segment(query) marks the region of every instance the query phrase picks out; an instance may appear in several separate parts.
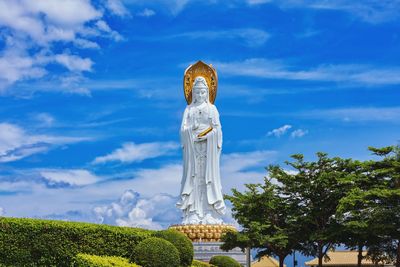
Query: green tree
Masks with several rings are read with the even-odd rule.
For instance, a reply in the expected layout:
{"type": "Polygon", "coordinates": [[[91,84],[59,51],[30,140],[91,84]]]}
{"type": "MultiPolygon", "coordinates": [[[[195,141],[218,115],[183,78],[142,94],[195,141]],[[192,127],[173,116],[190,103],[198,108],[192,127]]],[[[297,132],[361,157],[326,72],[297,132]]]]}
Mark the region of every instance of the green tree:
{"type": "Polygon", "coordinates": [[[350,160],[338,158],[329,158],[326,153],[317,153],[317,160],[308,162],[304,161],[304,156],[300,154],[292,155],[294,161],[285,163],[295,170],[289,172],[278,166],[269,166],[270,176],[275,178],[278,182],[282,184],[280,194],[286,196],[289,201],[298,208],[296,212],[302,214],[298,218],[298,224],[302,227],[303,234],[300,241],[302,253],[309,256],[315,256],[319,258],[318,265],[322,267],[323,261],[329,249],[333,249],[340,241],[340,226],[335,215],[339,201],[345,194],[348,187],[340,181],[346,178],[349,172],[349,164],[350,160]]]}
{"type": "Polygon", "coordinates": [[[348,248],[358,250],[357,266],[361,267],[362,260],[367,256],[363,253],[363,249],[376,244],[378,237],[371,222],[371,214],[369,210],[370,205],[368,201],[363,200],[361,192],[369,190],[369,189],[377,184],[375,180],[371,179],[370,172],[369,163],[358,161],[349,161],[349,168],[347,177],[340,182],[348,188],[345,196],[340,199],[336,214],[338,220],[341,225],[340,238],[340,242],[348,248]]]}
{"type": "Polygon", "coordinates": [[[355,218],[352,222],[359,221],[358,225],[361,225],[362,218],[363,229],[367,229],[373,238],[366,241],[366,245],[368,248],[368,256],[376,262],[380,261],[395,262],[396,267],[400,267],[400,149],[397,145],[381,148],[368,148],[377,156],[381,158],[378,160],[372,160],[364,162],[365,176],[362,180],[364,182],[358,187],[354,187],[350,192],[341,202],[341,212],[349,214],[355,218]],[[360,219],[360,215],[364,216],[360,219]]]}
{"type": "Polygon", "coordinates": [[[298,243],[297,239],[300,235],[299,225],[296,216],[297,214],[288,199],[280,195],[278,186],[272,183],[270,179],[264,178],[264,184],[246,184],[247,190],[243,193],[233,189],[233,196],[225,196],[233,205],[233,216],[244,229],[239,232],[229,232],[224,235],[222,239],[224,243],[220,248],[227,250],[237,247],[245,248],[249,247],[259,249],[258,257],[265,255],[271,255],[279,257],[279,266],[283,267],[283,263],[286,256],[292,253],[298,243]]]}

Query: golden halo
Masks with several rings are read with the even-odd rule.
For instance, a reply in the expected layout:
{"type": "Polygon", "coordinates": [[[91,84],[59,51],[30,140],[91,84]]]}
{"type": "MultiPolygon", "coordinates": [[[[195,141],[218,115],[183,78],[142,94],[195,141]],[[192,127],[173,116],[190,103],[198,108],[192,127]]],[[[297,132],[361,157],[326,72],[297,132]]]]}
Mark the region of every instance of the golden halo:
{"type": "Polygon", "coordinates": [[[184,74],[183,85],[185,98],[188,105],[192,103],[192,91],[193,83],[196,77],[201,76],[205,78],[207,82],[209,89],[209,98],[211,103],[214,103],[216,98],[218,82],[217,72],[216,71],[211,64],[209,65],[199,60],[198,62],[190,66],[185,70],[184,74]]]}

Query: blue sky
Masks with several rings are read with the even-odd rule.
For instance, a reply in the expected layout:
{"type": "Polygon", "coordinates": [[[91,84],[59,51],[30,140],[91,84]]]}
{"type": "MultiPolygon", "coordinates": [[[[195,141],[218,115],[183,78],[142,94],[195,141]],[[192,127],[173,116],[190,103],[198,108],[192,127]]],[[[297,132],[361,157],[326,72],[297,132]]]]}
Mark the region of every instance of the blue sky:
{"type": "Polygon", "coordinates": [[[369,159],[368,147],[398,144],[400,129],[400,2],[373,0],[364,1],[248,0],[172,1],[154,0],[108,0],[95,1],[81,0],[57,1],[0,0],[0,215],[64,219],[156,228],[161,228],[180,221],[180,215],[174,206],[179,189],[181,176],[181,155],[179,141],[179,130],[182,113],[186,105],[183,94],[182,81],[184,68],[198,60],[213,64],[218,71],[219,85],[216,103],[220,113],[224,137],[222,161],[222,183],[226,194],[234,187],[242,189],[244,183],[260,182],[266,174],[264,168],[269,164],[282,164],[293,153],[303,153],[310,161],[318,150],[334,156],[369,159]]]}

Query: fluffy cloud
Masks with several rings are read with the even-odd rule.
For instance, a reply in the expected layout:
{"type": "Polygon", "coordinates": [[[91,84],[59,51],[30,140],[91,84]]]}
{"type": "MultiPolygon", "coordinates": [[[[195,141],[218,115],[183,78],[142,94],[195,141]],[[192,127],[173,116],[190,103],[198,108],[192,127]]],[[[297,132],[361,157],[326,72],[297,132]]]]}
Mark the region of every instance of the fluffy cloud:
{"type": "Polygon", "coordinates": [[[74,143],[83,141],[88,140],[88,138],[76,137],[56,136],[46,135],[31,135],[25,132],[23,129],[16,125],[7,123],[0,123],[0,162],[9,162],[18,160],[24,158],[33,154],[39,153],[47,151],[53,147],[65,144],[74,143]]]}
{"type": "Polygon", "coordinates": [[[274,129],[266,134],[269,136],[274,136],[279,137],[285,134],[286,134],[287,131],[293,127],[290,125],[284,125],[278,128],[274,129]]]}
{"type": "Polygon", "coordinates": [[[129,16],[130,14],[129,10],[128,10],[120,0],[107,0],[106,3],[106,8],[110,10],[113,14],[123,17],[125,16],[129,16]]]}
{"type": "MultiPolygon", "coordinates": [[[[0,188],[9,194],[0,195],[0,202],[9,216],[26,217],[56,218],[66,220],[77,220],[94,221],[94,215],[90,215],[94,207],[99,207],[96,217],[98,222],[125,225],[133,225],[135,221],[152,228],[165,227],[180,220],[180,212],[175,208],[176,198],[179,194],[182,171],[182,164],[169,164],[156,168],[131,170],[127,173],[108,176],[99,176],[89,170],[79,169],[38,169],[19,171],[12,171],[8,174],[0,173],[0,188]],[[120,196],[126,189],[132,189],[140,195],[130,202],[129,194],[117,201],[112,201],[120,196]],[[122,212],[118,213],[118,205],[125,207],[122,212]]],[[[244,183],[261,183],[266,173],[264,167],[276,161],[276,152],[272,151],[250,151],[252,152],[224,154],[221,159],[221,180],[224,193],[231,194],[231,188],[244,189],[244,183]]],[[[232,222],[229,212],[223,219],[227,222],[232,222]]]]}
{"type": "Polygon", "coordinates": [[[39,122],[40,125],[44,127],[48,127],[52,125],[55,121],[55,118],[51,115],[47,113],[38,113],[33,116],[36,121],[39,122]]]}
{"type": "Polygon", "coordinates": [[[296,130],[295,130],[291,133],[291,137],[294,138],[298,138],[302,137],[308,133],[308,130],[298,129],[296,130]]]}
{"type": "Polygon", "coordinates": [[[142,143],[144,144],[127,143],[123,144],[122,148],[119,148],[107,155],[98,157],[93,161],[94,164],[110,162],[111,161],[119,161],[125,163],[136,162],[140,162],[146,159],[154,158],[166,155],[176,150],[180,146],[174,142],[154,142],[152,143],[142,143]]]}
{"type": "Polygon", "coordinates": [[[156,14],[154,10],[146,8],[144,10],[136,14],[139,16],[146,17],[150,17],[155,15],[156,14]]]}
{"type": "Polygon", "coordinates": [[[54,56],[54,60],[58,63],[66,67],[68,70],[73,71],[81,72],[84,71],[91,71],[93,63],[91,59],[87,58],[83,58],[73,55],[63,54],[59,54],[54,56]]]}
{"type": "Polygon", "coordinates": [[[101,5],[95,6],[88,0],[70,0],[62,1],[54,0],[40,1],[18,0],[0,0],[0,31],[6,45],[0,55],[0,89],[5,88],[19,81],[40,78],[47,74],[47,64],[55,63],[66,67],[68,71],[76,72],[91,71],[93,63],[90,58],[83,58],[75,53],[57,53],[53,45],[56,41],[58,47],[71,49],[72,48],[98,49],[99,45],[91,39],[99,36],[112,39],[117,41],[123,39],[118,33],[109,28],[103,19],[105,10],[113,10],[112,14],[123,15],[124,6],[116,0],[104,2],[109,8],[104,9],[101,5]],[[99,22],[103,25],[103,27],[99,27],[99,22]]]}
{"type": "Polygon", "coordinates": [[[50,185],[65,184],[72,186],[81,186],[86,185],[93,184],[102,179],[97,176],[86,170],[81,169],[63,170],[62,169],[58,170],[53,170],[49,169],[47,170],[40,171],[40,175],[49,182],[50,185]]]}
{"type": "Polygon", "coordinates": [[[47,72],[41,65],[37,64],[37,60],[27,55],[20,54],[16,51],[12,50],[7,50],[0,55],[0,89],[5,86],[13,83],[17,81],[26,79],[39,78],[44,76],[47,72]]]}
{"type": "Polygon", "coordinates": [[[221,180],[224,193],[230,194],[233,187],[239,190],[244,190],[245,188],[244,184],[249,183],[258,183],[262,182],[266,174],[265,170],[265,166],[272,164],[275,160],[277,154],[278,153],[274,151],[263,150],[259,151],[256,151],[237,153],[226,154],[222,155],[221,162],[221,180]]]}
{"type": "Polygon", "coordinates": [[[95,207],[94,212],[98,223],[103,223],[122,226],[139,227],[151,229],[162,229],[168,227],[170,224],[179,222],[180,215],[177,208],[175,206],[177,199],[166,194],[157,194],[149,198],[144,198],[140,196],[140,194],[131,190],[126,190],[118,201],[114,202],[109,205],[95,207]]]}
{"type": "Polygon", "coordinates": [[[368,65],[321,65],[311,68],[306,69],[288,65],[281,61],[262,58],[255,58],[237,62],[222,62],[213,64],[226,75],[258,77],[262,78],[271,79],[314,81],[339,82],[345,84],[360,84],[372,86],[377,86],[395,84],[400,84],[400,68],[396,67],[376,67],[368,65]]]}

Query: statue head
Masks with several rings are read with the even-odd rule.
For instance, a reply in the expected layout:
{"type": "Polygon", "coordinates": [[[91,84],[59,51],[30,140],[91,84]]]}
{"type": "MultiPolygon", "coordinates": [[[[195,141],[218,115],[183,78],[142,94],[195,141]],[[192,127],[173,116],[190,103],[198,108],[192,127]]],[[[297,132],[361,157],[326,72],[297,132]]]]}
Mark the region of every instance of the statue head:
{"type": "Polygon", "coordinates": [[[199,76],[195,78],[193,85],[192,93],[193,99],[193,103],[201,104],[201,103],[205,102],[209,102],[209,89],[205,78],[201,76],[199,76]]]}

